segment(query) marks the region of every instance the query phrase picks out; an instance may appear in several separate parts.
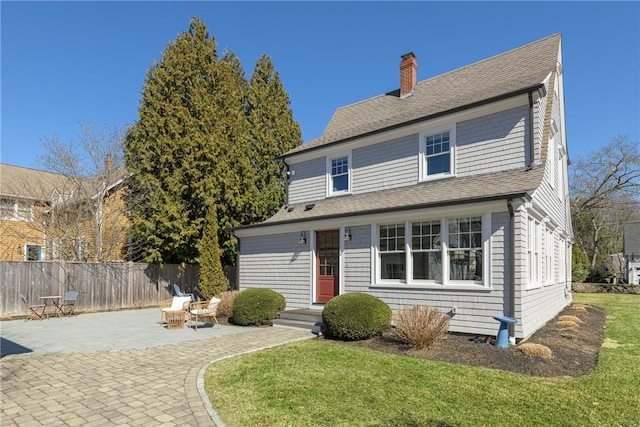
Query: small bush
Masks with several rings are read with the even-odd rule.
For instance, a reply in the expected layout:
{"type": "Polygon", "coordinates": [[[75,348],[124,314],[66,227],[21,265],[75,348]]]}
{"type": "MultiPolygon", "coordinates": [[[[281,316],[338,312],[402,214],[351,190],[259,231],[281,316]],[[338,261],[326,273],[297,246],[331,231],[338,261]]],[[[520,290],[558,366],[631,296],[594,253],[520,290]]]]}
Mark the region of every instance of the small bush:
{"type": "Polygon", "coordinates": [[[286,302],[284,296],[270,289],[253,288],[241,291],[235,296],[233,304],[233,323],[244,326],[255,325],[272,325],[272,320],[279,318],[279,312],[285,308],[286,302]]]}
{"type": "Polygon", "coordinates": [[[415,348],[428,348],[447,333],[449,327],[450,317],[434,307],[415,305],[411,307],[404,307],[397,311],[394,317],[394,328],[391,329],[389,336],[394,339],[415,348]]]}
{"type": "Polygon", "coordinates": [[[233,306],[235,297],[238,295],[239,291],[226,291],[217,296],[221,300],[217,307],[217,317],[223,317],[228,318],[233,316],[233,306]]]}
{"type": "Polygon", "coordinates": [[[574,312],[575,316],[581,319],[586,317],[588,313],[587,314],[587,310],[586,306],[580,305],[574,305],[570,307],[573,312],[574,312]]]}
{"type": "Polygon", "coordinates": [[[553,355],[551,350],[547,347],[543,345],[532,343],[525,343],[518,346],[518,350],[522,352],[523,354],[534,357],[538,357],[546,359],[550,359],[553,355]]]}
{"type": "Polygon", "coordinates": [[[560,320],[555,323],[559,326],[571,329],[575,329],[579,328],[579,324],[575,322],[566,320],[560,320]]]}
{"type": "Polygon", "coordinates": [[[573,322],[579,325],[580,324],[584,322],[579,318],[575,316],[569,315],[563,315],[558,318],[559,321],[568,321],[573,322]]]}
{"type": "Polygon", "coordinates": [[[362,293],[349,293],[333,297],[325,306],[322,313],[323,324],[322,329],[322,334],[329,338],[351,341],[367,339],[380,334],[389,328],[392,315],[392,312],[388,305],[381,300],[371,295],[362,293]]]}

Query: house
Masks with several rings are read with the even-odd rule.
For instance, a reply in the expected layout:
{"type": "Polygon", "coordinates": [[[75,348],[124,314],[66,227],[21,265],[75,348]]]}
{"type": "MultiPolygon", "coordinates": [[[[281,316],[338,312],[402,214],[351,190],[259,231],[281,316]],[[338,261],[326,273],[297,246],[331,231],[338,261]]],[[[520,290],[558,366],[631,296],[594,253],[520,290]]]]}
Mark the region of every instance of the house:
{"type": "Polygon", "coordinates": [[[640,222],[634,222],[630,223],[624,224],[623,239],[624,240],[623,247],[624,257],[626,261],[625,270],[625,277],[628,284],[640,284],[640,222]]]}
{"type": "Polygon", "coordinates": [[[556,33],[539,41],[417,83],[417,59],[412,52],[400,57],[400,89],[337,109],[321,136],[281,156],[287,166],[288,184],[286,205],[265,222],[236,228],[233,233],[239,238],[238,277],[240,289],[268,287],[285,296],[288,309],[320,309],[335,295],[363,291],[384,300],[393,310],[415,304],[433,306],[451,315],[450,332],[495,334],[499,323],[492,317],[504,315],[517,319],[509,337],[521,339],[528,337],[570,303],[572,226],[569,213],[561,35],[556,33]]]}
{"type": "Polygon", "coordinates": [[[123,250],[127,242],[126,230],[128,225],[122,198],[124,180],[127,174],[124,168],[112,168],[109,159],[105,164],[105,172],[94,177],[84,178],[72,178],[65,175],[0,163],[0,261],[27,261],[60,260],[75,261],[120,260],[125,258],[123,250]]]}

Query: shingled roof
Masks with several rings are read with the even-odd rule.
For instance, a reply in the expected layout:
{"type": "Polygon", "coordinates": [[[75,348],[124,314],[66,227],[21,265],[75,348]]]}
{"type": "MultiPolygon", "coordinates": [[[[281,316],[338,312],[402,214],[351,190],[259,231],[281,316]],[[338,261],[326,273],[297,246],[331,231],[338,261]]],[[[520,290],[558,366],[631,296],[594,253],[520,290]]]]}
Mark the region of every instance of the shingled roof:
{"type": "Polygon", "coordinates": [[[285,206],[273,216],[262,223],[238,227],[236,229],[250,228],[296,222],[380,213],[404,210],[420,209],[464,203],[489,201],[523,197],[535,190],[541,184],[544,173],[544,166],[540,165],[531,169],[521,169],[497,172],[474,176],[456,177],[434,181],[426,181],[416,185],[359,194],[336,197],[285,206]]]}
{"type": "Polygon", "coordinates": [[[337,109],[321,136],[287,152],[284,157],[353,139],[417,122],[532,90],[539,87],[556,66],[560,47],[560,34],[558,33],[535,42],[455,70],[417,83],[411,96],[401,97],[399,90],[377,96],[370,99],[337,109]]]}
{"type": "MultiPolygon", "coordinates": [[[[76,191],[76,186],[70,178],[64,175],[40,170],[0,163],[0,196],[7,198],[14,198],[36,200],[46,203],[51,202],[55,192],[68,196],[76,191]]],[[[118,185],[131,174],[124,167],[118,167],[110,171],[108,189],[118,185]]],[[[101,194],[103,182],[101,176],[81,179],[86,190],[92,194],[101,194]]]]}

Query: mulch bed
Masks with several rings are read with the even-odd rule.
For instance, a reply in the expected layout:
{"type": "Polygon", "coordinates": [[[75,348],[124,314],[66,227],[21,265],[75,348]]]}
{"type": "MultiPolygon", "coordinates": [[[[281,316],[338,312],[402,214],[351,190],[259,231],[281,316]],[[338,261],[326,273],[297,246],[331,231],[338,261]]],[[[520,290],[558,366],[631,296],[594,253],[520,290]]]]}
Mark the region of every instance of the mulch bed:
{"type": "Polygon", "coordinates": [[[472,340],[479,337],[460,334],[448,334],[433,347],[425,349],[410,349],[402,344],[382,336],[366,340],[348,343],[350,345],[360,346],[393,354],[495,369],[543,377],[568,376],[574,377],[589,374],[596,366],[599,350],[603,340],[603,332],[605,321],[605,312],[598,307],[573,305],[566,308],[554,318],[533,334],[526,342],[540,344],[549,348],[552,352],[552,357],[548,359],[526,355],[515,345],[508,348],[497,348],[491,344],[492,337],[488,337],[485,343],[477,343],[472,340]],[[564,315],[578,316],[583,321],[578,328],[570,332],[557,318],[564,315]]]}

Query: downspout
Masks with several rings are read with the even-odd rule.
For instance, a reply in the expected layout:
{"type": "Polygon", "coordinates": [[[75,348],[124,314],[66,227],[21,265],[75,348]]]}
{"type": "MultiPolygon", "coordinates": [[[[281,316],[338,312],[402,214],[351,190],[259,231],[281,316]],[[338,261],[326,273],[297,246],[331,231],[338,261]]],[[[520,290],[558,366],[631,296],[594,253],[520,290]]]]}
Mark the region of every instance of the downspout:
{"type": "MultiPolygon", "coordinates": [[[[515,216],[513,206],[512,199],[507,199],[507,206],[509,211],[510,219],[510,271],[509,278],[510,288],[509,292],[510,296],[508,317],[515,318],[515,256],[516,252],[515,249],[515,216]]],[[[515,328],[514,324],[508,324],[508,333],[509,337],[515,337],[515,328]]]]}
{"type": "Polygon", "coordinates": [[[534,157],[535,153],[534,146],[534,110],[533,105],[534,107],[532,92],[528,92],[529,110],[529,119],[530,123],[529,130],[529,161],[525,168],[529,169],[532,168],[534,164],[534,157]]]}

